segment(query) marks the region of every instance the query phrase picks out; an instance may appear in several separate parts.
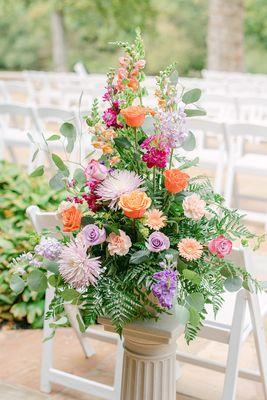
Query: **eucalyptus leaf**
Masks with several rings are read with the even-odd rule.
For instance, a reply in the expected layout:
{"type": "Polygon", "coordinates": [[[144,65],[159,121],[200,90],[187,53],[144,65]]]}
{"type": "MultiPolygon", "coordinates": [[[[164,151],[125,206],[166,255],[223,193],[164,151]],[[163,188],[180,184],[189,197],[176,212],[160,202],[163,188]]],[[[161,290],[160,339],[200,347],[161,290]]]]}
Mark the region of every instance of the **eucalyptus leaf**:
{"type": "Polygon", "coordinates": [[[32,135],[28,132],[27,135],[31,143],[35,144],[36,143],[32,135]]]}
{"type": "Polygon", "coordinates": [[[86,182],[86,177],[83,169],[79,168],[77,168],[74,173],[74,176],[73,176],[76,181],[79,185],[84,185],[86,182]]]}
{"type": "Polygon", "coordinates": [[[57,154],[52,153],[52,159],[55,165],[56,165],[59,170],[63,172],[68,171],[68,167],[66,165],[62,160],[57,154]]]}
{"type": "Polygon", "coordinates": [[[58,263],[54,261],[46,260],[44,263],[44,268],[45,266],[48,271],[53,273],[54,274],[58,274],[58,263]]]}
{"type": "Polygon", "coordinates": [[[39,152],[39,148],[37,148],[34,153],[32,157],[32,162],[35,161],[36,158],[39,152]]]}
{"type": "Polygon", "coordinates": [[[61,131],[62,135],[68,138],[68,137],[72,137],[72,138],[76,137],[76,130],[73,124],[68,122],[66,122],[62,124],[60,128],[60,133],[61,131]]]}
{"type": "Polygon", "coordinates": [[[44,173],[44,166],[42,165],[38,167],[29,175],[32,177],[38,177],[43,175],[44,173]]]}
{"type": "Polygon", "coordinates": [[[54,321],[51,323],[49,325],[50,328],[56,328],[61,327],[68,326],[68,320],[66,316],[62,316],[61,318],[56,321],[54,321]]]}
{"type": "Polygon", "coordinates": [[[60,139],[60,136],[56,134],[54,134],[50,136],[47,140],[48,141],[56,141],[60,139]]]}
{"type": "Polygon", "coordinates": [[[64,188],[65,188],[64,175],[59,171],[50,179],[49,184],[50,187],[55,190],[60,190],[64,188]]]}
{"type": "Polygon", "coordinates": [[[71,289],[63,289],[65,290],[61,292],[61,294],[62,298],[66,301],[71,301],[77,298],[78,296],[79,298],[79,294],[75,289],[69,288],[71,289]]]}
{"type": "Polygon", "coordinates": [[[15,274],[14,274],[11,279],[10,284],[10,288],[17,294],[21,293],[24,289],[26,285],[24,281],[19,275],[15,274]]]}
{"type": "Polygon", "coordinates": [[[234,292],[239,290],[242,286],[243,282],[241,278],[237,276],[235,277],[230,277],[225,280],[224,285],[225,289],[230,292],[234,292]]]}
{"type": "Polygon", "coordinates": [[[135,264],[139,264],[147,260],[149,256],[150,252],[147,250],[140,250],[136,252],[130,257],[130,263],[135,264]]]}
{"type": "Polygon", "coordinates": [[[30,290],[38,292],[46,291],[45,290],[47,287],[47,279],[45,275],[42,271],[38,270],[34,270],[28,275],[27,280],[27,282],[30,289],[30,290]]]}
{"type": "Polygon", "coordinates": [[[77,313],[76,316],[77,321],[79,326],[80,332],[83,333],[85,332],[85,326],[83,321],[79,313],[77,313]]]}
{"type": "Polygon", "coordinates": [[[183,142],[182,147],[184,150],[189,151],[193,151],[195,149],[196,145],[196,140],[194,135],[190,130],[189,133],[185,141],[183,142]]]}
{"type": "Polygon", "coordinates": [[[194,284],[196,285],[200,285],[202,279],[201,276],[194,271],[188,269],[184,269],[182,272],[184,278],[190,281],[194,284]]]}
{"type": "Polygon", "coordinates": [[[179,305],[175,307],[177,307],[177,317],[180,324],[185,325],[188,321],[190,317],[190,315],[189,311],[186,307],[179,305]]]}
{"type": "Polygon", "coordinates": [[[178,82],[179,78],[179,75],[177,70],[174,70],[172,74],[170,76],[170,81],[172,85],[176,86],[178,82]]]}
{"type": "Polygon", "coordinates": [[[203,309],[205,302],[203,294],[198,292],[194,292],[196,293],[190,293],[192,294],[188,295],[186,299],[190,306],[192,307],[199,312],[201,312],[203,309]]]}
{"type": "Polygon", "coordinates": [[[198,108],[196,109],[186,109],[184,110],[188,118],[189,117],[202,116],[206,115],[206,111],[204,109],[198,108]]]}
{"type": "Polygon", "coordinates": [[[192,160],[190,160],[179,166],[179,170],[187,169],[198,165],[199,163],[199,157],[197,157],[192,160]]]}
{"type": "Polygon", "coordinates": [[[193,89],[192,89],[184,93],[182,100],[185,104],[189,104],[197,102],[200,99],[201,95],[201,90],[197,88],[193,89]]]}
{"type": "Polygon", "coordinates": [[[55,287],[57,286],[57,277],[53,274],[48,277],[48,282],[50,286],[55,287]]]}

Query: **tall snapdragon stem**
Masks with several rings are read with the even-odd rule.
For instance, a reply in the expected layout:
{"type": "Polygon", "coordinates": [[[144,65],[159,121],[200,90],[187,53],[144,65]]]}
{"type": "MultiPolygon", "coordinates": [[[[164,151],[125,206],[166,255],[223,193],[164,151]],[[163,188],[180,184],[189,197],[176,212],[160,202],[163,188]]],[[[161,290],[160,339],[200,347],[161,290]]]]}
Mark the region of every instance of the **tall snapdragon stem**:
{"type": "Polygon", "coordinates": [[[155,195],[156,187],[156,168],[154,165],[153,170],[153,192],[155,195]]]}
{"type": "Polygon", "coordinates": [[[135,161],[137,166],[137,170],[138,174],[140,173],[139,162],[138,146],[137,130],[136,126],[135,128],[132,129],[134,129],[135,143],[135,155],[136,159],[135,161]]]}
{"type": "Polygon", "coordinates": [[[169,169],[173,168],[172,167],[172,163],[174,150],[172,147],[170,156],[169,169]]]}

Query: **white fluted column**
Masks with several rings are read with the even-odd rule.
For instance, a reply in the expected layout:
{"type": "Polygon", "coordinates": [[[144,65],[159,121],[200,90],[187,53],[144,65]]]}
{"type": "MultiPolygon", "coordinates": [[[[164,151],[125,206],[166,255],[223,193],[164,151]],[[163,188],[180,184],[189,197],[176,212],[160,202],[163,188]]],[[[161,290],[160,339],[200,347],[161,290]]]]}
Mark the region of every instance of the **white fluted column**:
{"type": "MultiPolygon", "coordinates": [[[[120,400],[176,400],[176,341],[178,336],[184,328],[177,323],[177,316],[175,315],[164,315],[157,321],[151,321],[137,322],[126,327],[123,332],[124,342],[124,347],[121,394],[120,400]]],[[[112,331],[113,329],[109,321],[104,319],[100,319],[106,330],[112,331]]]]}

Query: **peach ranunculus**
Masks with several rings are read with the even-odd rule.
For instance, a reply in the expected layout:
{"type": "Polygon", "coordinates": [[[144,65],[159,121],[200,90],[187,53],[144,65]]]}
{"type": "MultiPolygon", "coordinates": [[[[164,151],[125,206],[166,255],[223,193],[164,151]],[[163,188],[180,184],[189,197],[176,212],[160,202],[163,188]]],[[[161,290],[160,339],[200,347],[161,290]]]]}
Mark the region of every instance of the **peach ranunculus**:
{"type": "Polygon", "coordinates": [[[124,118],[127,125],[133,127],[140,127],[144,123],[146,115],[149,113],[153,115],[154,111],[149,108],[140,106],[130,106],[120,111],[121,114],[124,118]]]}
{"type": "Polygon", "coordinates": [[[125,194],[121,196],[118,204],[120,208],[124,211],[125,216],[129,217],[130,218],[141,218],[144,214],[146,210],[150,207],[152,200],[143,192],[139,190],[135,190],[128,194],[125,194]]]}
{"type": "Polygon", "coordinates": [[[71,207],[65,210],[61,213],[63,225],[63,231],[66,232],[71,232],[76,230],[80,228],[81,224],[81,220],[82,214],[80,210],[74,205],[71,206],[71,207]]]}
{"type": "Polygon", "coordinates": [[[172,169],[164,171],[165,182],[164,180],[165,187],[169,193],[178,193],[185,189],[188,185],[189,175],[183,172],[178,169],[172,169]]]}
{"type": "Polygon", "coordinates": [[[125,234],[125,232],[121,230],[119,230],[119,235],[114,232],[110,233],[110,234],[107,238],[108,246],[108,250],[110,254],[112,256],[116,254],[120,256],[126,255],[128,252],[132,244],[131,240],[129,236],[125,234]]]}

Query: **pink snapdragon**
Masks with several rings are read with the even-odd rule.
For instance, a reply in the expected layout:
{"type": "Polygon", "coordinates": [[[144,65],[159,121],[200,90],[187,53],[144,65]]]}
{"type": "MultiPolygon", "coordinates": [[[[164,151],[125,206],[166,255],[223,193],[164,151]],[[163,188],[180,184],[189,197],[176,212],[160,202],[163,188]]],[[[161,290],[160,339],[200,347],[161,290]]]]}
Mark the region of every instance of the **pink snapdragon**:
{"type": "Polygon", "coordinates": [[[146,139],[145,139],[141,145],[141,149],[145,150],[145,154],[143,154],[142,159],[147,165],[148,168],[158,167],[159,168],[165,168],[167,164],[169,153],[170,155],[170,149],[169,147],[164,140],[163,141],[159,135],[153,135],[146,139]]]}

